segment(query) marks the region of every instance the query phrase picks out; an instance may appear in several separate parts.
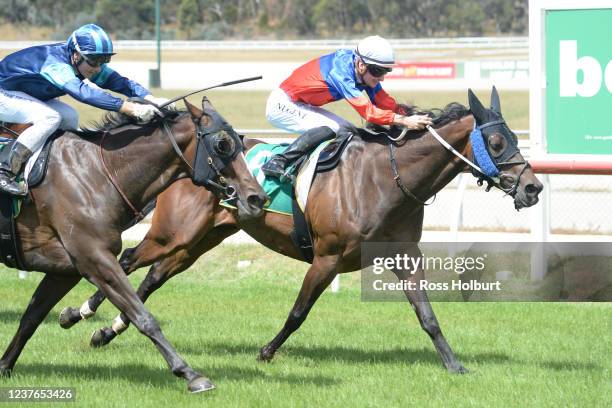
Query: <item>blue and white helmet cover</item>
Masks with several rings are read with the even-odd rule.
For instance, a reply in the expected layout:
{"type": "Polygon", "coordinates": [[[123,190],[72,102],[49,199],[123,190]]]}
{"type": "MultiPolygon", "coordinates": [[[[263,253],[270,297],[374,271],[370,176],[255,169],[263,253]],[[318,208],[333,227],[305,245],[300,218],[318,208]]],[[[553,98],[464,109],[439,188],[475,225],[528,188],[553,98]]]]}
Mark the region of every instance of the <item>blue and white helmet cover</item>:
{"type": "Polygon", "coordinates": [[[70,49],[75,50],[81,54],[86,55],[110,55],[114,54],[112,41],[107,33],[102,28],[95,24],[86,24],[75,30],[68,39],[67,42],[70,49]]]}

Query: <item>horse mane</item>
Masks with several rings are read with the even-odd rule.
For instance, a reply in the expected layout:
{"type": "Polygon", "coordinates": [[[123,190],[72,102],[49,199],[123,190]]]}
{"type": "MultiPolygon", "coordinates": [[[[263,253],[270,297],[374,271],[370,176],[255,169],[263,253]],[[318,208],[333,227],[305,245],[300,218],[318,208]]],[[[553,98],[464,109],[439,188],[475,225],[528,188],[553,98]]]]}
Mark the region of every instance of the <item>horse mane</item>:
{"type": "MultiPolygon", "coordinates": [[[[91,124],[77,132],[81,137],[90,137],[98,135],[101,133],[113,130],[126,125],[148,126],[159,123],[162,119],[158,117],[150,122],[144,124],[140,124],[135,121],[133,117],[122,113],[109,111],[104,114],[100,120],[91,122],[91,124]]],[[[163,111],[166,115],[165,119],[174,119],[186,111],[175,108],[163,108],[163,111]]]]}
{"type": "Polygon", "coordinates": [[[425,110],[415,106],[411,107],[411,110],[406,114],[409,116],[414,114],[425,115],[429,116],[432,120],[435,128],[441,127],[449,123],[459,119],[471,113],[469,109],[463,105],[457,102],[451,102],[441,109],[439,108],[434,108],[430,110],[425,110]]]}
{"type": "MultiPolygon", "coordinates": [[[[411,106],[405,116],[410,116],[415,114],[422,115],[426,115],[432,118],[434,128],[436,129],[444,126],[454,121],[461,119],[471,113],[470,109],[457,102],[451,102],[443,108],[435,108],[428,110],[422,109],[416,106],[411,106]]],[[[366,129],[379,133],[389,133],[390,131],[384,127],[376,124],[368,123],[366,125],[366,129]]],[[[424,130],[409,130],[406,135],[410,138],[417,138],[428,131],[424,130]]]]}

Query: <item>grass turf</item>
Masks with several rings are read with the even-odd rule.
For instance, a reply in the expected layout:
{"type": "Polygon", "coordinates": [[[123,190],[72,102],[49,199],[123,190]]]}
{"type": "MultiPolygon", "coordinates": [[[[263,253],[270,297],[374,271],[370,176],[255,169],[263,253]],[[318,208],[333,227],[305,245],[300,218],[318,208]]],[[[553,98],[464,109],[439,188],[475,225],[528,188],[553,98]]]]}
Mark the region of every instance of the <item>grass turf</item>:
{"type": "MultiPolygon", "coordinates": [[[[195,368],[210,376],[219,388],[206,394],[189,395],[184,381],[173,377],[155,347],[132,327],[105,349],[89,349],[89,335],[93,330],[109,324],[117,312],[109,303],[102,306],[95,317],[67,331],[58,328],[57,315],[64,306],[77,306],[94,291],[91,285],[82,282],[53,310],[26,347],[10,379],[0,379],[1,387],[51,386],[76,387],[77,406],[198,406],[204,403],[219,406],[545,406],[611,406],[612,341],[610,337],[612,304],[510,303],[437,303],[433,305],[447,339],[471,374],[451,375],[443,369],[432,343],[420,327],[408,304],[360,302],[359,274],[342,275],[340,293],[325,292],[302,327],[287,342],[270,365],[255,361],[259,348],[277,333],[294,301],[307,265],[287,259],[256,245],[220,245],[183,274],[167,283],[147,304],[180,354],[195,368]],[[253,261],[247,268],[237,268],[239,259],[253,261]]],[[[5,348],[13,335],[22,312],[42,274],[32,274],[20,281],[16,272],[0,268],[0,342],[5,348]]],[[[131,277],[133,282],[142,280],[144,270],[131,277]]]]}

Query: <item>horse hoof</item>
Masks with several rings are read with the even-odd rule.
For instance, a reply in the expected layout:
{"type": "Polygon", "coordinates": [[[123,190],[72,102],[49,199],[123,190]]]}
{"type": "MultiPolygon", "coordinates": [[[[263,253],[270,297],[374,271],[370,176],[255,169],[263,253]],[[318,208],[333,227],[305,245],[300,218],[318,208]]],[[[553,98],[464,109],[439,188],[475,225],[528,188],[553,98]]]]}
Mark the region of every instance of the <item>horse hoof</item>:
{"type": "Polygon", "coordinates": [[[82,319],[79,310],[75,309],[71,307],[65,307],[61,312],[59,316],[59,323],[61,327],[65,329],[69,329],[82,319]]]}
{"type": "Polygon", "coordinates": [[[197,377],[197,378],[189,382],[188,387],[188,391],[191,393],[198,393],[208,391],[216,388],[214,384],[206,377],[197,377]]]}
{"type": "Polygon", "coordinates": [[[273,351],[268,347],[266,346],[261,349],[258,357],[257,360],[261,362],[271,362],[274,356],[274,351],[273,351]]]}
{"type": "Polygon", "coordinates": [[[106,345],[111,342],[116,335],[112,329],[108,328],[101,329],[95,330],[92,334],[90,342],[90,347],[97,348],[102,347],[106,345]]]}
{"type": "Polygon", "coordinates": [[[0,363],[0,378],[10,378],[12,370],[9,368],[0,363]]]}
{"type": "Polygon", "coordinates": [[[450,368],[449,370],[451,373],[458,374],[465,374],[469,373],[469,370],[460,364],[458,366],[450,368]]]}

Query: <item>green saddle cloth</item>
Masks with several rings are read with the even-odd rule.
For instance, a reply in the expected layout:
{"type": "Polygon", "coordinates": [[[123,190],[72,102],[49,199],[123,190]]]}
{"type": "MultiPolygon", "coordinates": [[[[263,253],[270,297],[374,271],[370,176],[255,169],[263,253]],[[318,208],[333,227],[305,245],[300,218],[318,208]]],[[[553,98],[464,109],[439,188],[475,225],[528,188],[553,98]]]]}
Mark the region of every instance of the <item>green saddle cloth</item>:
{"type": "MultiPolygon", "coordinates": [[[[264,205],[264,210],[288,215],[292,215],[292,193],[293,185],[289,179],[282,182],[277,178],[273,177],[266,177],[261,168],[273,155],[284,152],[289,144],[272,144],[260,143],[248,150],[245,157],[248,168],[259,183],[270,200],[264,205]]],[[[319,145],[309,156],[318,155],[321,149],[329,144],[329,140],[319,145]]],[[[298,170],[294,166],[290,166],[287,171],[291,174],[295,174],[298,170]]],[[[234,207],[222,201],[221,204],[228,207],[234,207]]]]}
{"type": "Polygon", "coordinates": [[[284,152],[289,144],[269,144],[261,143],[256,145],[248,151],[245,157],[248,168],[259,183],[269,198],[269,200],[264,207],[264,210],[290,215],[292,214],[292,200],[291,196],[293,186],[289,179],[282,182],[277,178],[273,177],[266,177],[260,169],[273,155],[284,152]]]}

